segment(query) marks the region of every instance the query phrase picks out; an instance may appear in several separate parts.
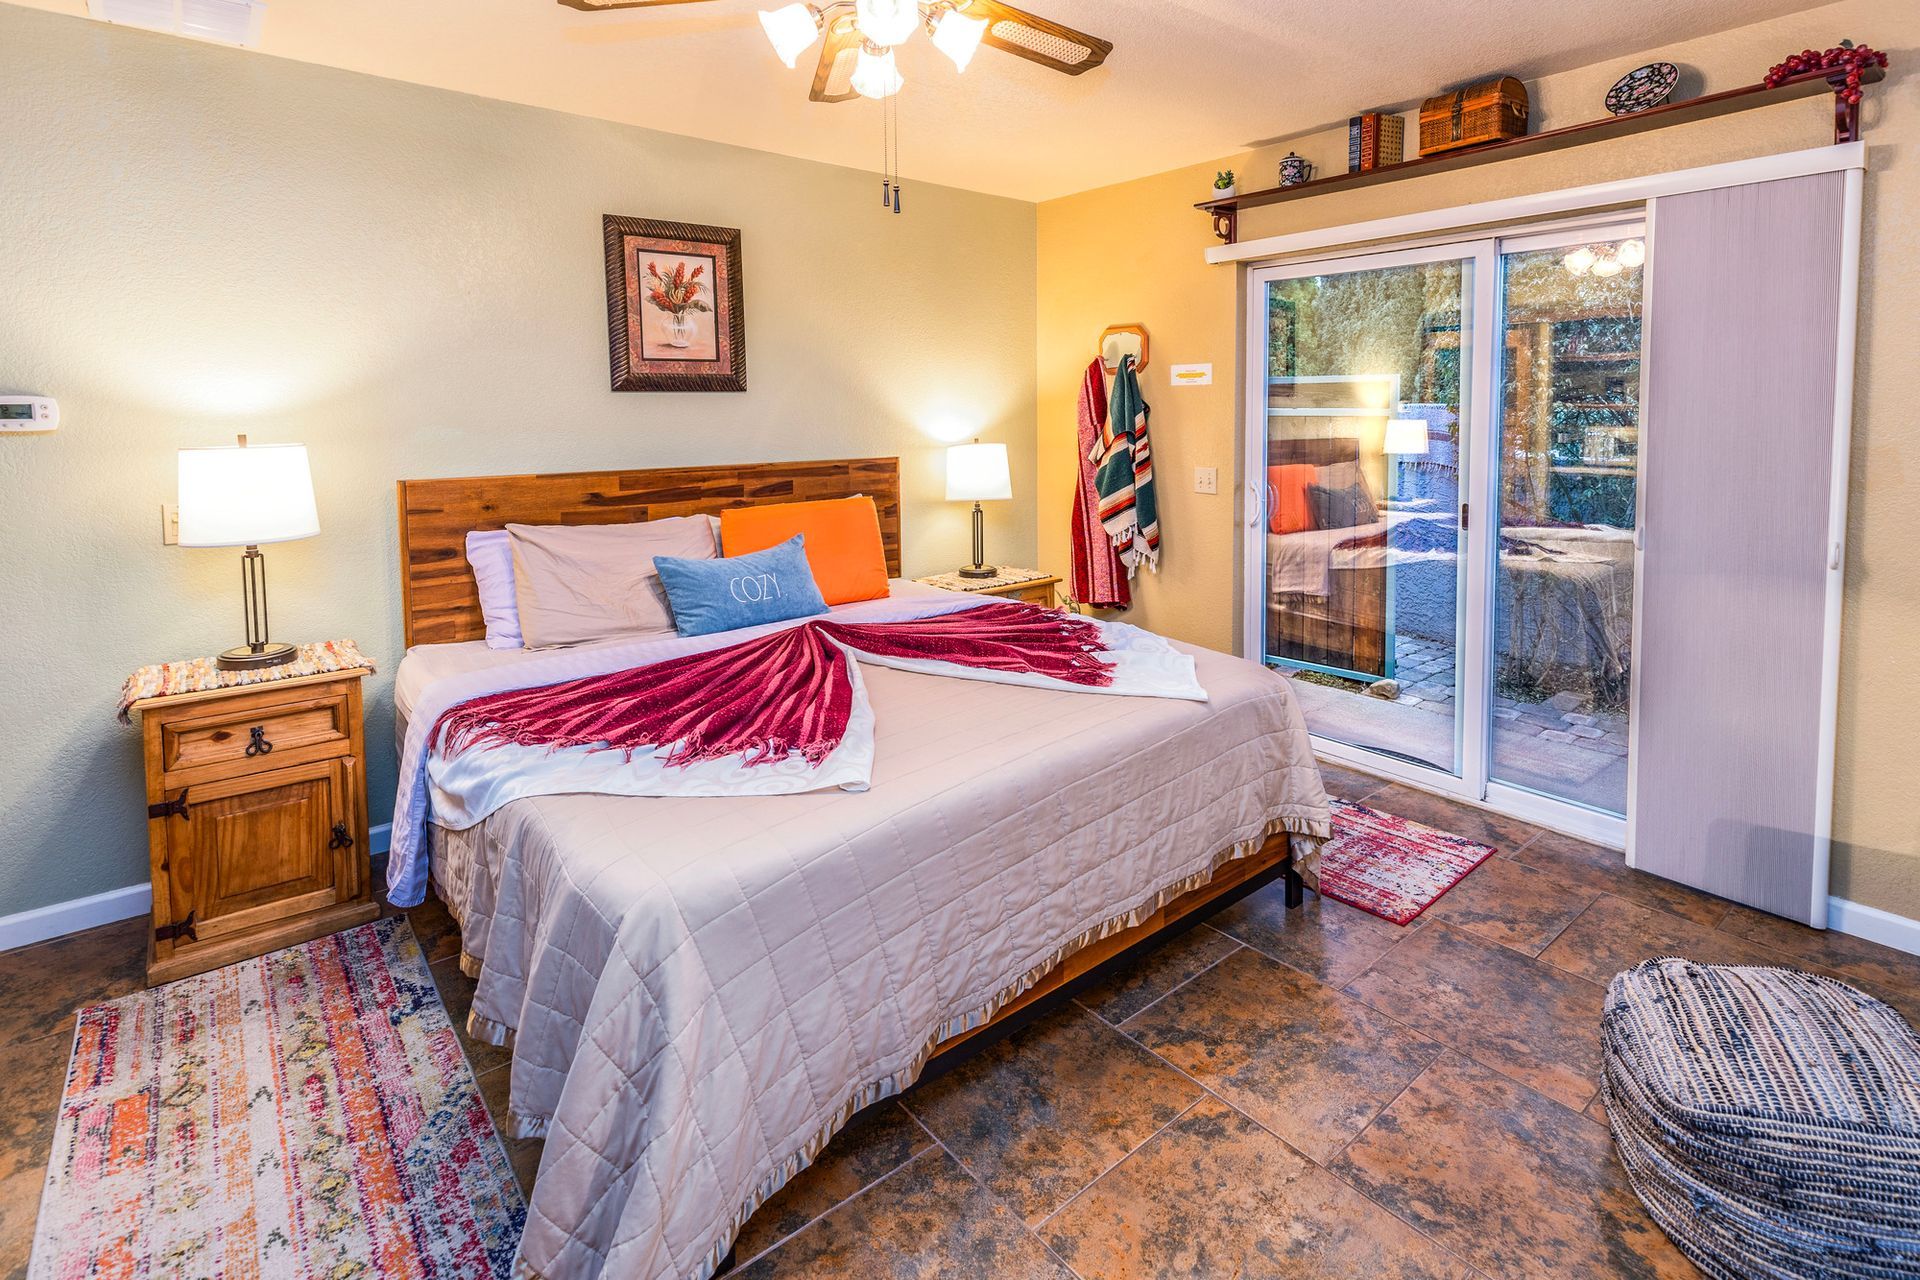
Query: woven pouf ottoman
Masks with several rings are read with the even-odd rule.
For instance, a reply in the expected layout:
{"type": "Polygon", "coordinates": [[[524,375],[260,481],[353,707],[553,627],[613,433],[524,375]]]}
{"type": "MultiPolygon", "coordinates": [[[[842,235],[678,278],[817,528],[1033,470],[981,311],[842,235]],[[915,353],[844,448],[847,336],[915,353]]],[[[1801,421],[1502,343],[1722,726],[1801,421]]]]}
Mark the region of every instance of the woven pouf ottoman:
{"type": "Polygon", "coordinates": [[[1814,975],[1778,968],[1711,966],[1670,958],[1648,961],[1613,978],[1603,1015],[1604,1104],[1626,1172],[1652,1217],[1702,1270],[1719,1280],[1920,1277],[1920,1042],[1897,1012],[1845,984],[1814,975]]]}

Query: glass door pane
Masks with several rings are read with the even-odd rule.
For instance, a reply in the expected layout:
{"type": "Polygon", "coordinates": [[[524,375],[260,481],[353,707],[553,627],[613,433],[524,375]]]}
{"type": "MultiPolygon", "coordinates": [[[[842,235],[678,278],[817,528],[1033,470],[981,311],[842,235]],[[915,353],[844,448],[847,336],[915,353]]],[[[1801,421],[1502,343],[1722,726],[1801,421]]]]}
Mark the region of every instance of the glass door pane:
{"type": "Polygon", "coordinates": [[[1392,266],[1325,264],[1322,274],[1260,273],[1266,328],[1265,435],[1261,540],[1265,566],[1257,595],[1265,660],[1292,675],[1310,730],[1318,736],[1459,775],[1460,771],[1459,663],[1463,590],[1462,529],[1463,387],[1468,381],[1472,260],[1431,253],[1395,255],[1392,266]]]}
{"type": "Polygon", "coordinates": [[[1640,404],[1643,239],[1631,236],[1504,253],[1500,260],[1504,328],[1498,450],[1500,529],[1494,585],[1492,779],[1603,812],[1625,813],[1640,404]]]}

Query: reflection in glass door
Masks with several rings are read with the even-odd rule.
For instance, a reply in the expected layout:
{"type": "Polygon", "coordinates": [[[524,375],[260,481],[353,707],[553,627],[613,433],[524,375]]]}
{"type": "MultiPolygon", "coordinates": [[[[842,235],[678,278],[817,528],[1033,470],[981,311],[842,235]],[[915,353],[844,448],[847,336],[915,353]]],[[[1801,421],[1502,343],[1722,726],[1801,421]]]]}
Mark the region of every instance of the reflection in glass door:
{"type": "Polygon", "coordinates": [[[1257,274],[1254,321],[1264,338],[1264,377],[1250,389],[1265,436],[1248,460],[1263,577],[1247,600],[1264,657],[1290,676],[1314,735],[1457,777],[1462,773],[1461,664],[1464,540],[1460,519],[1466,422],[1462,415],[1463,374],[1471,349],[1474,258],[1431,249],[1321,263],[1303,273],[1274,268],[1257,274]]]}
{"type": "Polygon", "coordinates": [[[1640,404],[1644,243],[1636,226],[1614,239],[1539,238],[1503,241],[1500,262],[1504,346],[1497,462],[1500,526],[1494,585],[1491,780],[1606,813],[1625,813],[1640,404]]]}

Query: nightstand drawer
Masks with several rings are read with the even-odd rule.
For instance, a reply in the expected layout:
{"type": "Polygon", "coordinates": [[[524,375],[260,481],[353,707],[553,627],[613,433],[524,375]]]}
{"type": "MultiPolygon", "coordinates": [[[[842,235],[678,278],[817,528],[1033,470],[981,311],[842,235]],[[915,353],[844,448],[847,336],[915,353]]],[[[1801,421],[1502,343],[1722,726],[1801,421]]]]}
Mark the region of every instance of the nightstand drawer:
{"type": "Polygon", "coordinates": [[[1053,607],[1055,603],[1055,592],[1052,579],[1035,584],[1026,585],[996,593],[1002,597],[1047,607],[1053,607]]]}
{"type": "Polygon", "coordinates": [[[341,692],[239,707],[224,703],[204,714],[168,719],[161,727],[161,769],[168,775],[243,762],[262,769],[345,754],[351,750],[351,728],[347,695],[341,692]]]}

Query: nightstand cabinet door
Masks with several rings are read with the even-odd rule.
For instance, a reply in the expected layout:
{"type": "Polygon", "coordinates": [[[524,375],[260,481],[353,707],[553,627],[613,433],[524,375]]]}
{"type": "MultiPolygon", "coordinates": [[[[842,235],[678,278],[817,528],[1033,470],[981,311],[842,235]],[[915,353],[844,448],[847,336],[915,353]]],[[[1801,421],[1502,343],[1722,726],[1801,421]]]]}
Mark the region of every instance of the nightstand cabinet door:
{"type": "Polygon", "coordinates": [[[192,921],[194,939],[173,938],[176,954],[329,908],[352,897],[357,887],[352,760],[338,759],[246,776],[188,790],[188,812],[157,819],[165,826],[165,860],[172,922],[192,921]]]}

